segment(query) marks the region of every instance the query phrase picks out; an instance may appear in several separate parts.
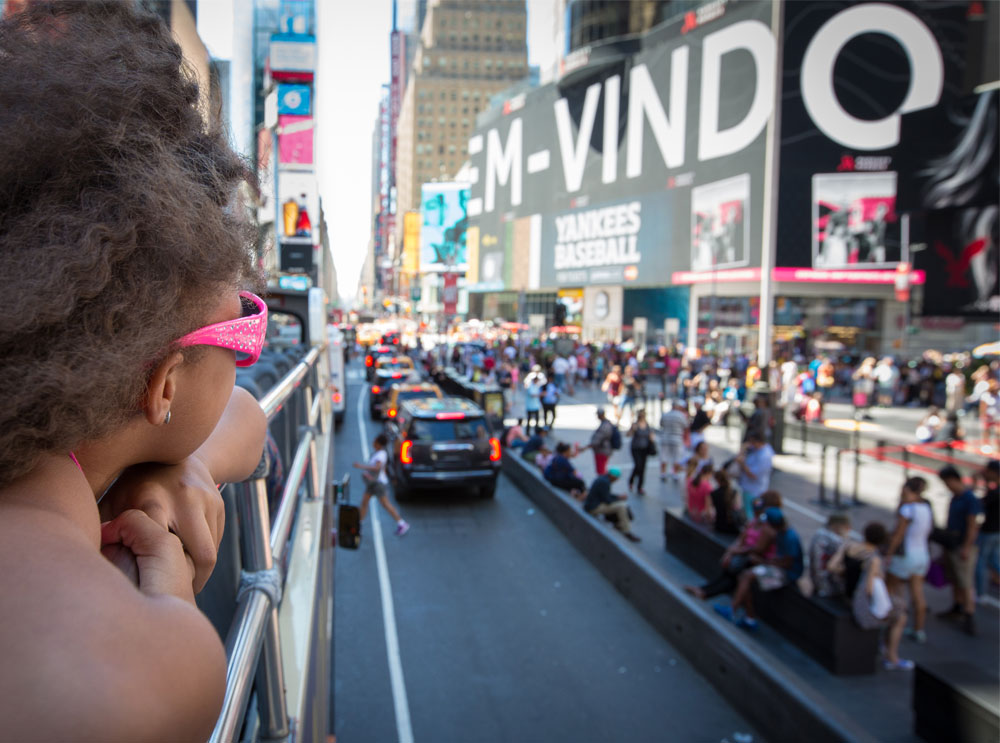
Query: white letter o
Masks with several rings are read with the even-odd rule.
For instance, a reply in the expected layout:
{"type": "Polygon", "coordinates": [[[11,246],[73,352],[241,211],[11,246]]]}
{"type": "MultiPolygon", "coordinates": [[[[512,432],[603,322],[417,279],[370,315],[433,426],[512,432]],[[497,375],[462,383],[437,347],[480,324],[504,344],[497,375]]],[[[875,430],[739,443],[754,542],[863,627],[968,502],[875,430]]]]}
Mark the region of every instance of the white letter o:
{"type": "Polygon", "coordinates": [[[939,101],[943,86],[943,62],[941,52],[932,33],[916,16],[901,8],[881,3],[871,3],[850,8],[836,15],[821,27],[810,43],[803,59],[800,84],[804,105],[815,125],[831,139],[847,147],[860,150],[881,150],[898,145],[900,114],[933,106],[939,101]],[[833,83],[834,65],[843,47],[856,36],[870,32],[888,35],[900,43],[907,55],[911,70],[909,89],[897,112],[881,120],[867,121],[852,116],[842,108],[835,94],[833,83]]]}

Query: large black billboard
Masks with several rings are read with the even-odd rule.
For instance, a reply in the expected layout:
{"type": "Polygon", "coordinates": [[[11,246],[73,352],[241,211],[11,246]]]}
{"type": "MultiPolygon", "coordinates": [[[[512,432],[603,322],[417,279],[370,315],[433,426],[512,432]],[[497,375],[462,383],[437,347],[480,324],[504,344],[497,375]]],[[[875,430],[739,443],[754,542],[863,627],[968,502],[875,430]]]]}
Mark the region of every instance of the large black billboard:
{"type": "Polygon", "coordinates": [[[908,112],[931,110],[939,112],[964,92],[968,2],[851,3],[853,2],[787,2],[784,7],[783,68],[777,266],[852,269],[890,267],[903,259],[901,217],[904,210],[897,200],[897,189],[907,185],[899,174],[908,169],[909,155],[901,150],[901,121],[908,112]]]}
{"type": "Polygon", "coordinates": [[[701,13],[694,23],[667,25],[626,47],[610,46],[593,55],[586,66],[495,111],[469,143],[473,180],[469,209],[470,223],[479,228],[478,267],[471,272],[481,288],[547,288],[593,284],[666,285],[672,272],[759,265],[766,128],[773,107],[776,53],[769,2],[715,3],[713,13],[701,13]]]}

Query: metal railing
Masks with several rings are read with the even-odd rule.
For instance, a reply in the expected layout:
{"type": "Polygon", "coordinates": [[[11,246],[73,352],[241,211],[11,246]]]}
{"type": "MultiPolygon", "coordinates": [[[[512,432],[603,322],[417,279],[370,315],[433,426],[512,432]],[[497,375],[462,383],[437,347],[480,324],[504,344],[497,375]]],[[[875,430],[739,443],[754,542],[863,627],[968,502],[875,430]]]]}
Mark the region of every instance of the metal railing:
{"type": "MultiPolygon", "coordinates": [[[[295,441],[294,453],[286,473],[286,480],[272,520],[269,511],[265,461],[249,480],[235,486],[242,566],[236,611],[225,641],[227,660],[226,693],[220,715],[210,740],[214,743],[230,743],[240,737],[252,692],[256,689],[259,738],[270,740],[288,740],[294,737],[296,717],[301,711],[286,708],[286,681],[283,668],[279,614],[287,572],[287,554],[293,539],[292,532],[301,506],[308,501],[322,501],[324,510],[333,509],[327,484],[332,463],[329,453],[332,414],[326,392],[325,357],[322,346],[314,346],[259,402],[271,424],[284,412],[285,451],[291,451],[290,442],[295,441]],[[296,420],[305,422],[293,430],[296,420]]],[[[307,678],[294,680],[305,687],[307,678]]]]}

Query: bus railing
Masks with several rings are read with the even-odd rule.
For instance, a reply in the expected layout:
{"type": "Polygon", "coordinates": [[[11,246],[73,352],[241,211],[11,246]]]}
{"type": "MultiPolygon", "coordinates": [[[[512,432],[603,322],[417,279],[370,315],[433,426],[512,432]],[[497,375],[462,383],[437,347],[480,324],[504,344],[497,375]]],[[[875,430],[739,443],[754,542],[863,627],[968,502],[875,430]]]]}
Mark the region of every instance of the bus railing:
{"type": "MultiPolygon", "coordinates": [[[[278,383],[261,398],[260,403],[270,423],[283,411],[297,415],[285,417],[285,432],[289,432],[292,420],[305,421],[294,433],[295,447],[272,521],[269,511],[266,460],[250,479],[236,486],[236,509],[240,539],[241,569],[236,611],[225,640],[227,660],[226,689],[222,710],[210,740],[214,743],[227,743],[241,739],[252,693],[256,691],[256,732],[259,739],[276,740],[302,739],[295,731],[303,713],[304,701],[290,711],[287,702],[287,686],[303,689],[309,684],[309,663],[296,669],[297,678],[286,679],[279,622],[295,525],[304,504],[320,502],[320,526],[324,525],[333,509],[328,484],[332,463],[329,444],[332,431],[332,413],[326,389],[327,371],[323,346],[314,346],[278,383]]],[[[304,572],[314,580],[322,572],[317,564],[304,572]]],[[[316,580],[317,590],[332,591],[332,582],[324,587],[316,580]]],[[[313,630],[303,641],[311,642],[313,630]]],[[[305,700],[306,694],[298,693],[298,700],[305,700]]]]}

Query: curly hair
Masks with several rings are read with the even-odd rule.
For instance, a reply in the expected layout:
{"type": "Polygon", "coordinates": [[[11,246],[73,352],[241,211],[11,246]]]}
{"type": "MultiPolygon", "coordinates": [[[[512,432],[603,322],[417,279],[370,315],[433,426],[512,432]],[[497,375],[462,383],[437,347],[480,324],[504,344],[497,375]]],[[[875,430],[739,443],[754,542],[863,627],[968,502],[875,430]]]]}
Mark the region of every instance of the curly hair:
{"type": "Polygon", "coordinates": [[[128,2],[65,0],[34,4],[0,22],[0,272],[0,292],[5,304],[0,329],[0,486],[30,471],[44,453],[67,452],[82,442],[106,435],[140,412],[151,368],[168,353],[172,342],[205,322],[221,291],[260,284],[254,265],[253,228],[238,195],[240,184],[253,182],[249,166],[231,149],[221,124],[206,121],[198,109],[199,91],[166,27],[154,16],[138,12],[128,2]]]}

